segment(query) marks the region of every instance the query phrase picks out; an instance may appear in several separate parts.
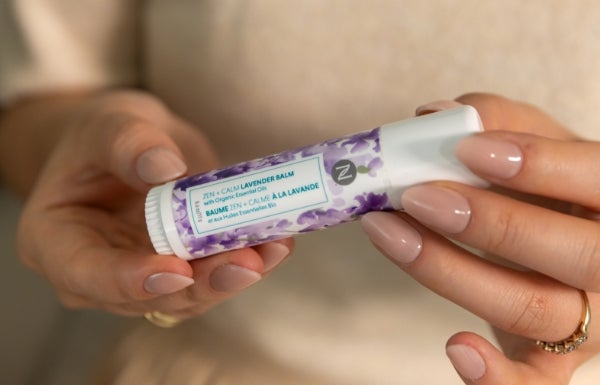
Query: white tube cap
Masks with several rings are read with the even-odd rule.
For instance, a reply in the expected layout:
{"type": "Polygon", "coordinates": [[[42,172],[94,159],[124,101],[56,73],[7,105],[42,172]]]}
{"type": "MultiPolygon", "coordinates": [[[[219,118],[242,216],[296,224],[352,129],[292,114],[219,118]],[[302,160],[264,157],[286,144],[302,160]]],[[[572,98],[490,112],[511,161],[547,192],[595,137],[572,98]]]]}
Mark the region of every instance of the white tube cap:
{"type": "Polygon", "coordinates": [[[183,244],[179,236],[173,215],[172,198],[172,194],[174,182],[169,183],[152,188],[147,195],[145,206],[145,212],[146,222],[150,239],[155,249],[158,254],[169,255],[174,254],[185,259],[193,259],[183,244]]]}
{"type": "Polygon", "coordinates": [[[488,186],[488,182],[478,177],[465,167],[455,156],[455,148],[460,140],[474,133],[483,131],[483,127],[477,111],[472,106],[463,106],[381,126],[380,141],[382,158],[389,183],[387,191],[390,201],[396,209],[400,209],[400,197],[405,189],[416,184],[437,180],[449,180],[481,187],[488,186]]]}

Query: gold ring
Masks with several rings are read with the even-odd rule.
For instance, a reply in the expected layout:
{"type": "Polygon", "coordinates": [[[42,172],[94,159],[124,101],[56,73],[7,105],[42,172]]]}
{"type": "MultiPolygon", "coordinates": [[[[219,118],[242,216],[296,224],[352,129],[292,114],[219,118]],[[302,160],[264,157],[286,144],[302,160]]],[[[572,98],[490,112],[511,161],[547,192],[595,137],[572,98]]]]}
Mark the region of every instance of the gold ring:
{"type": "Polygon", "coordinates": [[[591,317],[591,310],[588,297],[585,291],[581,290],[580,291],[583,303],[583,308],[579,327],[568,339],[555,342],[536,341],[537,345],[542,347],[545,351],[558,354],[564,354],[572,352],[581,346],[588,338],[588,330],[591,317]]]}
{"type": "Polygon", "coordinates": [[[154,325],[163,328],[171,328],[177,325],[181,321],[176,318],[170,315],[157,311],[151,311],[153,312],[148,312],[144,314],[145,318],[154,325]]]}

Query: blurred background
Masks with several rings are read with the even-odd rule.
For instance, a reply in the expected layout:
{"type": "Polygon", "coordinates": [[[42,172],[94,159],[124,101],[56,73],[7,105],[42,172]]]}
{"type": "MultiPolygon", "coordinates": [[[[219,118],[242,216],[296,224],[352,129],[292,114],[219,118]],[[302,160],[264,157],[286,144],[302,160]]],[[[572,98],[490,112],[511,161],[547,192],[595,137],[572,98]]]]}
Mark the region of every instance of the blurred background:
{"type": "Polygon", "coordinates": [[[96,311],[69,311],[61,307],[48,283],[41,277],[21,264],[16,255],[15,238],[20,202],[9,192],[0,185],[0,370],[0,383],[8,385],[79,385],[85,383],[96,363],[128,321],[108,314],[96,311]]]}

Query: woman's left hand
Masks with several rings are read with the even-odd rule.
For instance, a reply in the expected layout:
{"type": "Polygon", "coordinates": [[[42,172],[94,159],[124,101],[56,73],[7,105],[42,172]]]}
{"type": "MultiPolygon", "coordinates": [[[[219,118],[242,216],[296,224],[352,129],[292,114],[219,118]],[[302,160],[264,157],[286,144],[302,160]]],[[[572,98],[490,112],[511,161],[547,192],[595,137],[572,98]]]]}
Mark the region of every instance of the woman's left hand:
{"type": "MultiPolygon", "coordinates": [[[[534,107],[492,95],[471,94],[458,99],[461,103],[472,105],[480,112],[486,131],[461,141],[457,149],[458,158],[475,173],[493,183],[500,189],[484,190],[457,183],[435,182],[413,187],[404,192],[401,202],[406,214],[371,213],[362,218],[363,227],[377,248],[420,283],[486,320],[495,328],[503,353],[479,335],[465,332],[454,335],[447,343],[447,354],[466,384],[568,384],[576,368],[600,351],[600,333],[592,327],[589,339],[578,349],[563,356],[544,351],[535,341],[560,341],[574,334],[580,325],[584,307],[580,291],[586,291],[592,311],[600,308],[600,180],[600,143],[577,140],[552,119],[534,107]],[[455,241],[500,258],[485,258],[457,245],[455,241]]],[[[417,112],[430,112],[453,104],[431,104],[417,112]]]]}

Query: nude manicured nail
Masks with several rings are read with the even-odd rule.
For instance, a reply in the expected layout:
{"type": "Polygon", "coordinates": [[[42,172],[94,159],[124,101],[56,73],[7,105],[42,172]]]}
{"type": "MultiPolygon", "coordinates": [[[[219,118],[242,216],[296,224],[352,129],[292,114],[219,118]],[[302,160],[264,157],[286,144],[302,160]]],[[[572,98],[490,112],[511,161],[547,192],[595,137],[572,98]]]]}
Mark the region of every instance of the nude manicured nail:
{"type": "Polygon", "coordinates": [[[446,348],[447,355],[455,368],[460,375],[466,379],[471,381],[481,379],[484,375],[486,370],[486,366],[485,362],[479,353],[474,349],[465,345],[451,345],[446,348]]]}
{"type": "Polygon", "coordinates": [[[170,294],[181,290],[193,284],[195,279],[174,273],[158,273],[150,276],[144,281],[144,289],[148,292],[154,294],[162,294],[160,295],[170,294]]]}
{"type": "Polygon", "coordinates": [[[452,100],[440,100],[431,102],[418,107],[415,112],[416,115],[419,116],[448,109],[463,106],[462,104],[452,100]]]}
{"type": "Polygon", "coordinates": [[[508,179],[517,175],[521,169],[523,157],[521,149],[515,144],[508,142],[475,135],[462,140],[457,146],[455,151],[458,159],[469,168],[478,174],[494,178],[503,179],[508,179]]]}
{"type": "Polygon", "coordinates": [[[365,214],[361,220],[361,224],[364,230],[374,244],[380,248],[389,258],[401,264],[408,264],[414,261],[419,255],[422,249],[422,240],[420,234],[412,227],[402,219],[390,213],[376,212],[365,214]]]}
{"type": "Polygon", "coordinates": [[[151,184],[163,183],[181,176],[185,174],[187,167],[181,158],[170,150],[162,147],[156,147],[146,151],[138,157],[136,164],[136,171],[139,177],[145,182],[151,184]]]}
{"type": "Polygon", "coordinates": [[[238,265],[228,264],[217,267],[211,274],[209,279],[211,287],[216,291],[221,292],[236,292],[244,289],[261,280],[262,276],[257,272],[238,265]]]}
{"type": "Polygon", "coordinates": [[[468,201],[460,194],[453,190],[436,186],[428,185],[422,185],[409,188],[403,194],[401,200],[402,206],[407,213],[422,223],[442,231],[453,234],[462,232],[469,224],[471,212],[468,201]]]}
{"type": "Polygon", "coordinates": [[[262,245],[257,249],[263,260],[264,266],[264,271],[267,272],[271,270],[281,263],[290,253],[290,249],[284,245],[280,243],[272,242],[274,243],[267,243],[262,245]]]}

